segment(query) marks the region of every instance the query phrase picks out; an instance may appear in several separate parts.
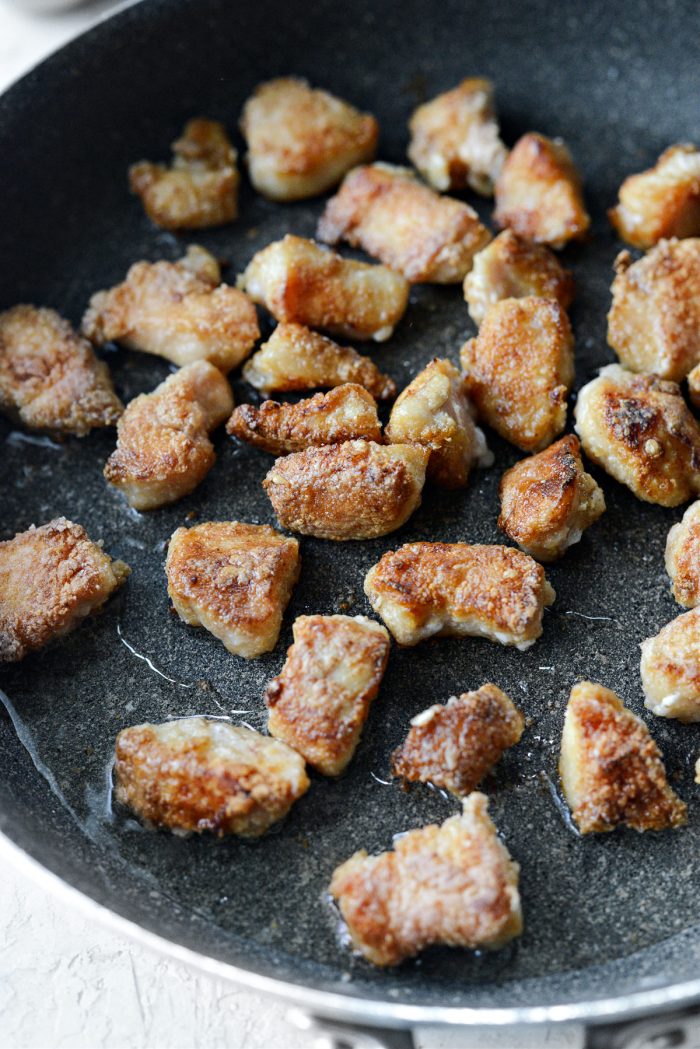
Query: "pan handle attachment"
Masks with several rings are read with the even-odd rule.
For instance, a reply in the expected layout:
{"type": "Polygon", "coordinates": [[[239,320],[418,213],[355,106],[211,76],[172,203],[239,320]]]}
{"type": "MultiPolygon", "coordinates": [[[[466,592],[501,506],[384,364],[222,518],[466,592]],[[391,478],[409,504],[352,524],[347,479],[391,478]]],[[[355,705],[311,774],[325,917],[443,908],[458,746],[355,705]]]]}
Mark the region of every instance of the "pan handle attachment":
{"type": "Polygon", "coordinates": [[[309,1033],[312,1049],[417,1049],[411,1030],[372,1027],[315,1016],[295,1007],[287,1012],[287,1018],[295,1027],[309,1033]]]}
{"type": "Polygon", "coordinates": [[[700,1009],[694,1007],[689,1009],[640,1019],[635,1021],[589,1028],[586,1035],[584,1049],[700,1049],[700,1009]]]}

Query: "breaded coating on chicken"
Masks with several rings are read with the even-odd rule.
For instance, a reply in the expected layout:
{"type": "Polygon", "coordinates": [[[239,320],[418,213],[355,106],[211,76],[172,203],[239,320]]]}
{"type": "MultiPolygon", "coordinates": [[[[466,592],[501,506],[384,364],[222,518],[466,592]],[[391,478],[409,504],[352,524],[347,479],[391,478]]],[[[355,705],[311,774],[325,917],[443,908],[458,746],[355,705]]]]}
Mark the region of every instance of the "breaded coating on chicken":
{"type": "Polygon", "coordinates": [[[559,766],[562,787],[573,817],[582,834],[607,832],[622,824],[641,832],[681,826],[687,822],[687,807],[668,784],[661,754],[645,723],[626,708],[615,692],[595,683],[583,680],[572,688],[564,720],[559,766]]]}
{"type": "Polygon", "coordinates": [[[581,188],[581,181],[569,151],[561,139],[550,139],[538,133],[528,133],[518,141],[506,160],[496,184],[494,221],[501,228],[509,228],[525,239],[561,250],[569,241],[584,239],[590,227],[590,218],[586,211],[581,188]]]}
{"type": "Polygon", "coordinates": [[[332,388],[349,382],[362,386],[378,400],[390,399],[396,396],[396,386],[392,379],[380,372],[372,360],[349,347],[341,347],[330,339],[299,324],[291,323],[279,323],[270,337],[243,367],[243,379],[265,394],[280,392],[305,391],[317,388],[332,388]]]}
{"type": "Polygon", "coordinates": [[[481,223],[475,211],[466,203],[442,196],[419,181],[409,169],[380,163],[356,168],[346,176],[338,192],[327,204],[317,228],[318,240],[334,245],[343,240],[352,246],[361,248],[414,283],[459,283],[471,268],[474,255],[490,241],[492,235],[481,223]]]}
{"type": "Polygon", "coordinates": [[[255,255],[239,280],[239,286],[245,290],[254,302],[264,306],[279,321],[296,323],[324,330],[349,339],[383,341],[389,338],[407,308],[410,285],[405,278],[387,267],[345,259],[311,240],[287,234],[283,239],[272,243],[255,255]]]}
{"type": "Polygon", "coordinates": [[[641,675],[646,707],[657,716],[671,718],[687,723],[700,722],[700,606],[677,617],[660,630],[656,636],[646,639],[641,645],[641,675]]]}
{"type": "Polygon", "coordinates": [[[500,759],[504,751],[519,742],[525,727],[524,719],[509,697],[494,684],[487,683],[475,691],[450,698],[446,705],[435,704],[412,718],[406,739],[392,755],[391,763],[393,774],[409,782],[431,783],[460,797],[470,794],[500,759]]]}
{"type": "Polygon", "coordinates": [[[376,119],[325,91],[312,88],[305,79],[288,77],[271,80],[259,85],[244,106],[240,127],[248,146],[247,162],[250,178],[255,188],[267,198],[278,201],[292,201],[316,196],[335,186],[349,169],[372,159],[376,151],[379,129],[376,119]]]}
{"type": "Polygon", "coordinates": [[[415,445],[395,444],[385,446],[362,440],[307,449],[277,460],[262,482],[282,527],[304,534],[339,541],[375,538],[400,528],[420,504],[428,457],[428,451],[415,445]]]}
{"type": "Polygon", "coordinates": [[[93,295],[83,320],[83,332],[98,346],[112,340],[129,348],[161,356],[181,367],[199,360],[207,360],[225,373],[237,367],[250,353],[260,334],[254,305],[243,292],[220,282],[220,269],[216,259],[201,247],[190,246],[185,256],[177,262],[139,262],[131,266],[124,282],[110,289],[93,295]]]}
{"type": "Polygon", "coordinates": [[[587,456],[644,501],[670,507],[680,505],[700,492],[700,430],[675,383],[662,380],[654,375],[639,375],[629,372],[617,365],[609,365],[601,370],[599,376],[583,387],[579,393],[575,413],[575,427],[587,456]]]}
{"type": "Polygon", "coordinates": [[[436,358],[424,368],[401,394],[394,405],[386,431],[386,437],[392,443],[411,443],[420,445],[430,452],[427,471],[428,479],[446,488],[465,487],[473,466],[491,466],[494,457],[489,451],[483,433],[474,423],[469,402],[464,391],[464,384],[459,372],[448,360],[436,358]]]}
{"type": "Polygon", "coordinates": [[[313,397],[294,403],[265,402],[258,408],[250,404],[238,405],[227,424],[227,433],[276,456],[300,451],[308,447],[335,444],[357,439],[381,442],[381,428],[377,414],[377,404],[369,392],[361,386],[353,384],[343,384],[326,393],[318,393],[313,397]]]}
{"type": "Polygon", "coordinates": [[[230,141],[222,123],[198,117],[186,123],[182,136],[172,144],[174,158],[172,167],[144,161],[132,165],[129,170],[130,189],[141,198],[146,213],[157,226],[168,230],[209,228],[230,223],[238,216],[238,190],[240,178],[237,168],[237,153],[230,141]]]}
{"type": "Polygon", "coordinates": [[[632,246],[643,249],[649,248],[663,238],[700,236],[700,152],[693,144],[678,144],[665,149],[652,168],[626,178],[619,190],[619,204],[608,212],[609,219],[621,238],[632,246]]]}
{"type": "Polygon", "coordinates": [[[108,482],[121,490],[131,506],[138,510],[150,510],[176,501],[196,488],[212,467],[216,457],[208,434],[222,423],[232,413],[234,401],[227,380],[214,366],[205,361],[198,361],[183,368],[169,377],[149,394],[142,394],[130,402],[118,423],[116,448],[105,464],[104,475],[108,482]]]}
{"type": "Polygon", "coordinates": [[[488,799],[481,793],[472,793],[463,803],[462,813],[446,820],[442,825],[431,825],[407,832],[395,840],[394,850],[371,856],[361,849],[334,871],[329,891],[338,905],[355,948],[376,966],[393,966],[436,944],[471,949],[498,949],[522,932],[523,924],[518,884],[519,866],[511,858],[488,814],[488,799]]]}
{"type": "Polygon", "coordinates": [[[477,325],[481,324],[489,308],[501,299],[534,296],[556,300],[563,309],[568,309],[574,297],[574,281],[571,273],[562,266],[557,258],[547,247],[530,242],[519,237],[510,229],[506,229],[474,257],[472,268],[464,280],[463,290],[471,318],[477,325]]]}
{"type": "Polygon", "coordinates": [[[677,602],[689,609],[700,604],[700,501],[696,501],[686,511],[681,521],[671,528],[668,535],[665,552],[665,565],[672,584],[672,592],[677,602]]]}
{"type": "Polygon", "coordinates": [[[555,600],[555,592],[545,577],[544,569],[525,553],[504,546],[458,543],[419,542],[404,545],[394,552],[387,552],[365,577],[364,590],[372,606],[401,646],[412,646],[431,636],[482,637],[525,651],[541,635],[543,610],[555,600]]]}
{"type": "Polygon", "coordinates": [[[89,342],[76,334],[69,323],[53,310],[26,305],[18,305],[0,315],[0,411],[30,429],[83,436],[92,429],[115,424],[124,409],[115,393],[107,365],[97,358],[89,342]]]}
{"type": "Polygon", "coordinates": [[[0,543],[0,662],[15,662],[76,628],[83,619],[98,610],[126,580],[131,570],[121,561],[111,559],[98,544],[91,541],[83,527],[59,516],[41,527],[32,526],[12,539],[0,543]]]}
{"type": "Polygon", "coordinates": [[[292,747],[315,769],[326,776],[336,776],[343,772],[353,756],[386,667],[390,646],[389,636],[385,628],[363,616],[315,615],[297,617],[293,629],[294,640],[281,673],[267,685],[265,701],[269,711],[268,732],[292,747]]]}
{"type": "Polygon", "coordinates": [[[549,562],[561,557],[569,547],[579,542],[585,529],[595,522],[606,510],[604,494],[592,476],[585,472],[581,457],[580,443],[574,435],[567,435],[542,452],[519,462],[503,475],[499,489],[501,511],[498,520],[498,528],[526,552],[539,561],[549,562]]]}
{"type": "Polygon", "coordinates": [[[408,157],[428,183],[440,191],[472,189],[485,196],[492,196],[495,182],[502,168],[508,151],[501,140],[494,106],[494,86],[490,80],[482,78],[466,78],[457,87],[440,95],[416,109],[410,119],[411,140],[408,151],[408,157]]]}
{"type": "Polygon", "coordinates": [[[245,727],[202,717],[190,717],[159,724],[143,724],[124,729],[117,735],[114,768],[116,801],[130,808],[146,825],[155,828],[166,828],[179,835],[209,831],[220,837],[231,833],[247,838],[259,837],[288,813],[293,803],[305,793],[310,785],[302,758],[286,745],[245,727]]]}
{"type": "Polygon", "coordinates": [[[476,408],[478,416],[507,440],[524,451],[537,452],[547,447],[565,428],[567,409],[566,400],[574,380],[573,336],[567,314],[555,300],[530,297],[501,300],[488,310],[477,337],[466,342],[459,356],[465,373],[465,389],[476,408]]]}
{"type": "Polygon", "coordinates": [[[635,372],[653,372],[662,378],[680,382],[700,361],[700,237],[683,240],[663,241],[634,263],[628,250],[621,252],[615,261],[616,276],[612,285],[613,300],[608,316],[608,341],[624,366],[635,372]]]}

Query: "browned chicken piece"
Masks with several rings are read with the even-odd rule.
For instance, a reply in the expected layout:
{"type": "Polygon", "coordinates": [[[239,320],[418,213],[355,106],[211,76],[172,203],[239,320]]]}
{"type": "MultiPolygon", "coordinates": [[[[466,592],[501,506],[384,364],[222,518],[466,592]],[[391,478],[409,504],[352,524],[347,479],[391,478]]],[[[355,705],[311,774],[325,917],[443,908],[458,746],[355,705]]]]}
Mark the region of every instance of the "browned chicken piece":
{"type": "Polygon", "coordinates": [[[141,198],[146,213],[157,226],[168,230],[209,228],[230,223],[238,216],[238,190],[240,178],[237,168],[237,154],[220,122],[197,117],[186,124],[182,136],[172,146],[174,158],[172,167],[145,161],[132,165],[129,170],[130,189],[141,198]]]}
{"type": "Polygon", "coordinates": [[[70,324],[53,310],[26,305],[18,305],[0,315],[0,411],[30,429],[85,436],[91,429],[115,424],[124,408],[115,393],[107,365],[98,359],[89,343],[74,332],[70,324]]]}
{"type": "Polygon", "coordinates": [[[653,372],[662,378],[680,382],[700,361],[700,237],[684,240],[663,241],[634,263],[628,250],[621,252],[615,261],[616,275],[612,285],[613,300],[608,316],[608,341],[624,366],[635,372],[653,372]]]}
{"type": "Polygon", "coordinates": [[[580,178],[568,149],[560,139],[550,139],[538,133],[528,133],[518,141],[506,160],[496,184],[494,221],[501,228],[508,227],[524,239],[548,245],[556,249],[563,248],[569,241],[583,239],[589,230],[590,222],[583,199],[580,178]]]}
{"type": "Polygon", "coordinates": [[[291,323],[279,323],[270,337],[244,366],[243,378],[263,393],[305,391],[320,387],[331,388],[347,383],[361,385],[378,400],[390,399],[396,396],[396,385],[389,377],[380,372],[372,360],[349,347],[341,347],[330,339],[299,324],[291,323]]]}
{"type": "Polygon", "coordinates": [[[619,190],[619,204],[608,212],[610,220],[620,237],[632,246],[643,249],[651,247],[663,238],[700,236],[700,152],[693,144],[679,144],[667,148],[659,157],[654,167],[626,178],[619,190]]]}
{"type": "Polygon", "coordinates": [[[561,557],[569,547],[579,542],[585,529],[595,522],[606,510],[604,494],[591,475],[585,472],[581,457],[580,443],[574,435],[567,435],[542,452],[519,462],[503,475],[499,490],[501,505],[498,527],[527,553],[540,561],[549,562],[561,557]]]}
{"type": "Polygon", "coordinates": [[[681,826],[687,822],[687,807],[669,786],[661,755],[644,722],[625,707],[614,691],[585,680],[572,688],[564,722],[559,767],[563,790],[575,821],[583,834],[607,832],[622,824],[641,832],[681,826]]]}
{"type": "Polygon", "coordinates": [[[688,376],[688,392],[690,400],[694,407],[700,410],[700,363],[692,370],[688,376]]]}
{"type": "Polygon", "coordinates": [[[488,683],[477,690],[450,698],[446,705],[435,704],[414,717],[405,740],[391,757],[393,774],[410,782],[420,781],[444,788],[459,797],[469,795],[499,760],[505,750],[519,742],[524,730],[524,719],[509,697],[494,684],[488,683]]]}
{"type": "Polygon", "coordinates": [[[391,443],[414,443],[430,451],[427,473],[428,478],[446,488],[465,487],[473,466],[491,466],[494,456],[489,452],[483,433],[474,423],[469,402],[464,391],[464,384],[459,372],[448,360],[437,358],[424,368],[401,394],[394,405],[386,431],[386,436],[391,443]]]}
{"type": "Polygon", "coordinates": [[[355,168],[346,176],[337,194],[328,202],[318,225],[317,234],[319,240],[334,245],[343,240],[352,246],[361,248],[414,283],[460,283],[471,267],[474,254],[486,245],[492,236],[481,223],[475,211],[466,203],[442,196],[420,182],[409,169],[380,163],[355,168]]]}
{"type": "Polygon", "coordinates": [[[485,196],[492,196],[494,184],[502,168],[508,151],[501,140],[494,106],[494,87],[491,81],[483,78],[466,78],[457,86],[415,109],[410,121],[411,142],[408,151],[409,158],[427,182],[439,191],[472,189],[485,196]]]}
{"type": "Polygon", "coordinates": [[[116,738],[115,797],[120,804],[127,806],[147,825],[154,828],[166,828],[179,835],[209,831],[220,837],[231,833],[247,838],[259,837],[288,813],[294,802],[304,794],[310,785],[302,758],[286,745],[245,727],[202,717],[190,717],[159,724],[143,724],[123,729],[116,738]]]}
{"type": "Polygon", "coordinates": [[[482,637],[525,651],[541,635],[543,609],[555,600],[555,592],[545,577],[544,569],[525,553],[504,546],[458,543],[419,542],[404,545],[394,552],[387,552],[366,576],[364,590],[372,606],[401,646],[412,646],[431,636],[482,637]]]}
{"type": "Polygon", "coordinates": [[[673,594],[677,602],[689,609],[700,604],[700,501],[696,501],[686,511],[682,520],[670,529],[667,540],[665,554],[665,566],[671,580],[673,594]]]}
{"type": "Polygon", "coordinates": [[[497,302],[507,298],[520,298],[534,296],[556,300],[563,309],[568,309],[573,299],[574,285],[572,274],[562,266],[557,258],[547,247],[530,242],[519,237],[510,229],[506,229],[474,256],[473,267],[464,280],[463,290],[471,318],[477,325],[481,324],[489,308],[497,302]]]}
{"type": "Polygon", "coordinates": [[[311,240],[287,234],[283,239],[272,243],[255,255],[239,280],[239,286],[247,292],[254,302],[264,306],[280,322],[294,322],[350,339],[384,341],[389,338],[407,308],[410,285],[404,277],[386,267],[345,259],[311,240]]]}
{"type": "Polygon", "coordinates": [[[644,501],[670,507],[680,505],[700,492],[700,429],[686,405],[676,384],[651,375],[636,375],[616,365],[609,365],[579,392],[575,413],[575,427],[587,456],[644,501]]]}
{"type": "Polygon", "coordinates": [[[700,607],[682,614],[663,627],[657,635],[644,641],[641,646],[641,675],[646,707],[657,716],[671,718],[688,723],[700,722],[700,607]]]}
{"type": "Polygon", "coordinates": [[[341,443],[358,438],[381,443],[381,428],[377,414],[377,405],[370,393],[360,385],[345,384],[293,404],[267,401],[258,408],[250,404],[241,405],[236,408],[227,425],[227,433],[265,451],[279,456],[316,446],[341,443]]]}
{"type": "Polygon", "coordinates": [[[15,662],[76,628],[83,619],[98,610],[125,581],[131,571],[123,561],[113,561],[102,549],[100,544],[91,541],[82,526],[59,517],[40,527],[33,526],[8,541],[0,542],[0,662],[15,662]]]}
{"type": "Polygon", "coordinates": [[[420,504],[428,456],[428,452],[418,446],[397,444],[386,446],[361,440],[303,450],[277,460],[262,482],[282,527],[308,535],[340,541],[375,538],[400,528],[420,504]]]}
{"type": "Polygon", "coordinates": [[[567,315],[557,301],[531,296],[519,299],[503,299],[488,310],[477,337],[464,344],[460,357],[465,373],[466,392],[474,403],[478,416],[507,440],[524,451],[537,452],[547,447],[565,428],[567,409],[566,400],[574,381],[573,336],[567,315]]]}
{"type": "Polygon", "coordinates": [[[178,528],[170,538],[165,569],[168,581],[168,593],[180,618],[190,626],[203,627],[221,641],[230,653],[247,658],[254,658],[273,649],[278,640],[283,614],[300,573],[299,545],[296,539],[285,537],[270,527],[234,522],[207,522],[191,528],[178,528]]]}
{"type": "Polygon", "coordinates": [[[396,840],[394,850],[371,856],[361,849],[334,871],[329,891],[337,903],[355,948],[376,966],[392,966],[420,953],[426,947],[437,944],[470,949],[499,948],[521,933],[523,926],[518,883],[519,867],[510,856],[488,814],[488,800],[483,794],[473,793],[463,801],[463,811],[442,823],[409,831],[396,840]]]}
{"type": "Polygon", "coordinates": [[[376,152],[379,129],[376,119],[323,90],[312,89],[306,80],[287,76],[260,84],[244,106],[240,128],[248,146],[247,163],[251,180],[255,188],[266,197],[279,201],[293,201],[319,195],[337,184],[345,173],[356,165],[371,160],[376,152]]]}
{"type": "Polygon", "coordinates": [[[281,673],[267,685],[265,700],[269,711],[268,732],[292,747],[315,769],[326,776],[336,776],[343,772],[354,754],[372,703],[376,696],[388,661],[390,642],[387,631],[379,624],[363,617],[313,615],[297,617],[293,627],[294,640],[281,673]]]}
{"type": "Polygon", "coordinates": [[[216,457],[208,434],[223,422],[233,411],[233,398],[226,378],[212,365],[205,361],[199,361],[185,367],[169,377],[150,394],[142,394],[131,401],[119,421],[117,429],[117,446],[105,465],[104,475],[108,482],[121,490],[131,506],[138,510],[150,510],[176,501],[196,488],[212,467],[216,457]]]}
{"type": "Polygon", "coordinates": [[[207,360],[225,372],[237,367],[250,353],[260,334],[254,305],[243,292],[220,282],[220,270],[217,261],[203,248],[191,245],[185,256],[177,262],[139,262],[130,267],[125,282],[93,295],[83,320],[83,332],[98,346],[110,341],[116,341],[129,348],[161,356],[181,367],[199,360],[207,360]]]}

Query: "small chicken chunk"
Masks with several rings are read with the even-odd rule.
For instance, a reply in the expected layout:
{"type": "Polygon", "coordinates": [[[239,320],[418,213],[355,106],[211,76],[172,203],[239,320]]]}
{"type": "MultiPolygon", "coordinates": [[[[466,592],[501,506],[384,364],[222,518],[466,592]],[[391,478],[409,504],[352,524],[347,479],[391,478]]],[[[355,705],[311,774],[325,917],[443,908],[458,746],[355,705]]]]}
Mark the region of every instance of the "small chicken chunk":
{"type": "Polygon", "coordinates": [[[665,237],[700,237],[700,152],[692,143],[670,146],[659,157],[654,167],[625,179],[619,191],[619,204],[608,212],[611,223],[623,240],[637,248],[647,249],[665,237]]]}
{"type": "Polygon", "coordinates": [[[227,425],[227,433],[263,450],[279,456],[317,446],[341,443],[358,438],[381,443],[381,427],[378,419],[376,402],[369,392],[361,386],[345,383],[324,394],[320,392],[311,398],[294,403],[264,402],[259,409],[249,403],[237,407],[227,425]]]}
{"type": "Polygon", "coordinates": [[[266,197],[278,201],[294,201],[319,195],[337,184],[345,173],[358,164],[371,160],[376,152],[379,127],[373,115],[362,113],[349,104],[322,90],[312,88],[305,79],[289,77],[276,79],[260,84],[244,106],[240,128],[248,146],[247,163],[251,180],[255,188],[266,197]]]}
{"type": "Polygon", "coordinates": [[[435,704],[414,717],[406,739],[392,755],[393,774],[410,782],[429,782],[460,797],[470,794],[500,759],[504,751],[518,742],[524,730],[524,719],[507,695],[490,682],[475,691],[450,698],[446,705],[435,704]]]}
{"type": "Polygon", "coordinates": [[[377,163],[356,168],[346,176],[337,194],[328,202],[318,225],[317,234],[319,240],[334,245],[343,240],[352,246],[361,248],[414,283],[459,284],[471,268],[474,254],[485,246],[492,236],[481,223],[475,211],[464,202],[441,196],[418,180],[409,169],[377,163]]]}
{"type": "Polygon", "coordinates": [[[172,146],[174,156],[173,167],[168,169],[165,165],[142,161],[129,167],[129,181],[131,190],[141,198],[146,213],[157,226],[168,230],[209,228],[230,223],[237,217],[239,177],[237,166],[237,154],[220,122],[198,118],[187,122],[182,135],[172,146]]]}
{"type": "Polygon", "coordinates": [[[387,552],[365,577],[364,590],[373,608],[383,620],[398,643],[403,646],[412,646],[431,636],[485,637],[505,645],[512,645],[523,651],[530,647],[541,634],[543,609],[555,600],[555,593],[546,578],[543,568],[525,553],[500,545],[472,545],[463,543],[418,542],[404,545],[394,552],[387,552]]]}
{"type": "Polygon", "coordinates": [[[616,276],[612,285],[613,300],[608,316],[608,341],[624,366],[635,372],[653,372],[662,378],[680,382],[700,361],[700,237],[684,240],[663,241],[634,263],[628,251],[621,252],[615,261],[616,276]]]}
{"type": "Polygon", "coordinates": [[[581,182],[569,151],[560,139],[550,139],[538,133],[528,133],[519,140],[506,160],[496,184],[494,221],[501,228],[510,228],[524,239],[548,245],[556,249],[563,248],[569,241],[583,239],[590,228],[590,218],[586,211],[581,188],[581,182]]]}
{"type": "Polygon", "coordinates": [[[700,363],[692,370],[688,376],[688,392],[690,400],[694,407],[700,410],[700,363]]]}
{"type": "Polygon", "coordinates": [[[410,285],[405,278],[384,266],[368,264],[345,259],[310,240],[288,234],[256,254],[239,280],[239,284],[256,303],[265,306],[279,322],[294,322],[351,339],[384,341],[389,338],[407,308],[410,285]]]}
{"type": "Polygon", "coordinates": [[[209,831],[220,837],[231,833],[247,838],[259,837],[288,813],[294,802],[304,794],[310,785],[302,758],[286,745],[245,727],[202,717],[190,717],[159,724],[143,724],[124,729],[117,735],[114,768],[116,801],[129,808],[147,825],[154,828],[166,828],[179,835],[209,831]]]}
{"type": "Polygon", "coordinates": [[[609,365],[579,392],[575,413],[575,427],[587,456],[644,501],[670,507],[680,505],[700,492],[700,429],[687,407],[676,384],[651,375],[636,375],[616,365],[609,365]]]}
{"type": "Polygon", "coordinates": [[[265,478],[263,484],[282,527],[304,534],[339,541],[375,538],[400,528],[420,504],[429,452],[417,446],[405,444],[382,445],[361,440],[334,445],[313,448],[278,459],[265,478]]]}
{"type": "Polygon", "coordinates": [[[687,723],[700,722],[700,607],[682,614],[663,627],[657,635],[644,641],[641,646],[641,675],[646,707],[657,716],[671,718],[687,723]]]}
{"type": "Polygon", "coordinates": [[[493,195],[493,187],[507,157],[507,150],[501,139],[495,112],[493,83],[485,78],[466,78],[457,87],[438,96],[414,110],[410,122],[411,140],[408,151],[409,158],[428,183],[440,191],[472,189],[485,196],[493,195]]]}
{"type": "Polygon", "coordinates": [[[107,291],[101,291],[92,296],[89,307],[83,319],[83,332],[98,346],[113,340],[129,348],[163,357],[180,367],[199,360],[207,360],[225,372],[237,367],[250,353],[260,334],[254,305],[243,292],[220,282],[220,269],[215,259],[202,248],[191,246],[184,257],[177,262],[139,262],[131,266],[124,282],[107,291]]]}
{"type": "Polygon", "coordinates": [[[270,337],[244,366],[243,378],[263,393],[303,391],[319,388],[331,388],[347,383],[359,384],[378,400],[390,399],[396,396],[396,385],[389,377],[380,372],[372,360],[349,347],[341,347],[328,338],[296,323],[279,323],[270,337]]]}
{"type": "Polygon", "coordinates": [[[673,594],[677,602],[689,609],[700,604],[700,501],[696,501],[686,511],[682,520],[671,528],[668,535],[665,553],[666,570],[671,580],[673,594]]]}
{"type": "Polygon", "coordinates": [[[583,834],[607,832],[622,824],[638,831],[660,830],[685,824],[687,820],[687,807],[669,786],[661,755],[644,722],[625,707],[616,693],[600,685],[585,681],[572,688],[565,715],[559,766],[563,790],[575,821],[583,834]]]}
{"type": "Polygon", "coordinates": [[[393,966],[435,944],[472,949],[499,948],[521,933],[523,926],[518,884],[519,866],[511,858],[488,814],[488,800],[483,794],[474,793],[464,800],[462,813],[446,820],[442,825],[431,825],[407,832],[395,841],[394,850],[371,856],[361,849],[334,871],[329,891],[338,905],[355,948],[376,966],[393,966]]]}
{"type": "Polygon", "coordinates": [[[573,299],[574,283],[571,273],[562,266],[557,258],[547,247],[530,242],[519,237],[510,229],[506,229],[474,256],[473,267],[464,280],[463,290],[471,318],[477,325],[481,324],[489,308],[502,299],[534,296],[556,300],[563,309],[568,309],[573,299]]]}
{"type": "Polygon", "coordinates": [[[98,544],[91,541],[82,526],[59,517],[40,527],[33,526],[8,541],[0,542],[0,662],[15,662],[76,628],[83,619],[98,610],[125,581],[131,570],[121,561],[113,561],[98,544]]]}
{"type": "Polygon", "coordinates": [[[299,545],[297,540],[283,536],[270,526],[232,522],[206,522],[191,528],[179,528],[173,534],[169,543],[165,569],[168,581],[168,593],[180,618],[190,626],[202,626],[222,642],[230,653],[251,659],[272,650],[277,642],[284,612],[300,573],[299,545]]]}
{"type": "Polygon", "coordinates": [[[104,475],[108,482],[121,490],[131,506],[138,510],[150,510],[176,501],[195,489],[213,466],[216,456],[208,435],[230,415],[233,408],[233,398],[227,380],[214,366],[205,361],[198,361],[185,367],[168,378],[149,394],[142,394],[131,401],[118,423],[116,448],[105,465],[104,475]]]}
{"type": "Polygon", "coordinates": [[[268,730],[271,735],[283,741],[300,753],[311,766],[324,775],[336,776],[343,772],[353,756],[386,667],[390,646],[389,634],[381,625],[364,617],[314,615],[297,617],[293,627],[294,640],[281,673],[267,685],[265,700],[269,711],[268,730]]]}
{"type": "Polygon", "coordinates": [[[427,473],[428,478],[445,488],[457,488],[466,486],[471,469],[476,465],[489,466],[493,464],[493,455],[489,452],[483,432],[475,426],[461,376],[456,368],[448,360],[436,358],[417,376],[401,394],[393,407],[385,435],[390,442],[418,444],[430,452],[427,473]]]}
{"type": "Polygon", "coordinates": [[[553,300],[530,296],[519,299],[503,299],[489,309],[477,337],[468,341],[461,350],[461,362],[465,372],[465,387],[476,408],[479,417],[504,438],[524,451],[537,452],[547,447],[565,428],[567,409],[566,400],[574,380],[573,338],[568,317],[560,305],[553,300]]]}
{"type": "Polygon", "coordinates": [[[498,527],[527,553],[540,561],[549,562],[561,557],[569,547],[579,542],[585,529],[595,522],[606,510],[603,492],[592,476],[585,472],[581,458],[580,443],[574,435],[567,435],[542,452],[519,462],[502,476],[499,490],[501,505],[498,527]]]}
{"type": "Polygon", "coordinates": [[[0,315],[0,411],[30,429],[85,436],[92,428],[114,425],[124,409],[115,393],[107,365],[98,359],[89,343],[74,332],[70,324],[53,310],[26,305],[18,305],[0,315]]]}

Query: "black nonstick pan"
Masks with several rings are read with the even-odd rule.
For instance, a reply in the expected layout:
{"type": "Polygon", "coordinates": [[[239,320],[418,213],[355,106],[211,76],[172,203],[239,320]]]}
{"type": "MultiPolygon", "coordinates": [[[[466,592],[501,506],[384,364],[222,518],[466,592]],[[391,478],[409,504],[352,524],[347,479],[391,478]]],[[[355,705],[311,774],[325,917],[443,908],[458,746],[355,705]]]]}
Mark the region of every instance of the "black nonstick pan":
{"type": "MultiPolygon", "coordinates": [[[[67,639],[0,672],[0,824],[7,852],[19,851],[158,945],[243,984],[282,995],[312,1012],[378,1025],[611,1020],[689,1005],[700,997],[700,794],[691,772],[700,746],[699,730],[644,713],[639,675],[639,642],[678,614],[662,566],[666,534],[682,513],[643,504],[602,474],[608,512],[563,559],[546,570],[558,594],[541,639],[525,654],[482,640],[436,640],[406,651],[396,648],[352,766],[338,782],[318,778],[281,827],[256,843],[147,832],[111,804],[109,766],[115,735],[125,725],[205,713],[264,727],[263,686],[282,666],[294,618],[304,612],[368,614],[362,579],[382,553],[412,539],[499,542],[497,488],[500,475],[519,455],[489,433],[497,464],[459,494],[426,488],[422,507],[399,532],[380,540],[344,544],[302,539],[303,569],[275,652],[253,662],[230,656],[210,634],[186,627],[169,609],[163,568],[165,544],[176,526],[214,518],[276,524],[261,484],[270,458],[218,435],[216,466],[199,489],[176,505],[143,516],[131,511],[101,477],[115,434],[108,431],[60,443],[19,432],[4,420],[0,424],[0,539],[65,513],[134,569],[123,594],[67,639]],[[458,804],[422,786],[407,793],[389,779],[388,760],[414,713],[491,680],[510,694],[531,720],[524,736],[485,785],[494,819],[519,863],[526,929],[517,945],[490,955],[436,948],[392,971],[377,971],[347,952],[324,894],[333,868],[357,848],[381,851],[399,831],[447,818],[458,804]],[[678,832],[577,837],[559,797],[556,767],[564,707],[572,683],[583,677],[611,686],[650,723],[676,789],[689,804],[690,824],[678,832]]],[[[574,274],[577,389],[613,358],[604,338],[613,260],[620,247],[604,216],[624,175],[647,166],[669,143],[700,140],[700,8],[694,0],[605,2],[429,0],[316,0],[146,0],[117,14],[43,63],[0,99],[0,308],[24,301],[53,306],[77,324],[92,292],[119,281],[133,260],[177,257],[195,239],[228,261],[231,283],[255,251],[289,231],[312,236],[324,201],[274,206],[243,187],[240,219],[232,226],[182,239],[155,229],[127,189],[126,167],[139,158],[165,159],[185,119],[197,114],[222,119],[234,133],[242,104],[257,82],[278,74],[300,74],[379,116],[382,160],[405,161],[408,116],[417,103],[473,74],[493,77],[506,142],[531,129],[566,139],[583,174],[593,225],[592,240],[563,253],[574,274]]],[[[368,351],[401,386],[435,354],[456,360],[461,343],[474,332],[459,288],[415,287],[407,314],[391,341],[368,351]]],[[[111,348],[105,353],[124,401],[156,385],[169,371],[165,361],[111,348]]],[[[238,403],[253,393],[233,375],[238,403]]],[[[492,203],[475,201],[488,222],[492,203]]]]}

